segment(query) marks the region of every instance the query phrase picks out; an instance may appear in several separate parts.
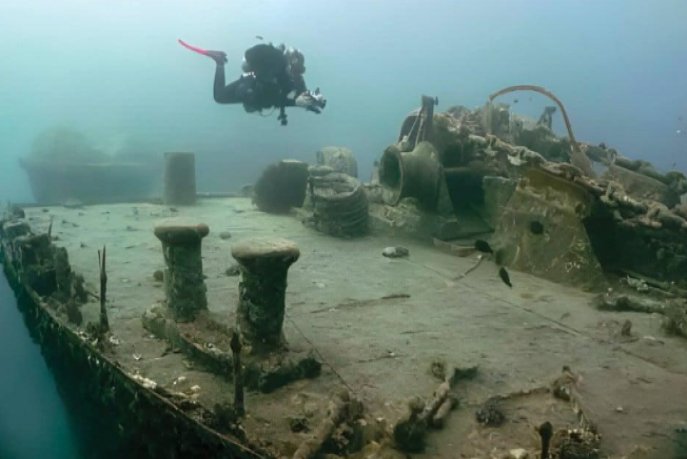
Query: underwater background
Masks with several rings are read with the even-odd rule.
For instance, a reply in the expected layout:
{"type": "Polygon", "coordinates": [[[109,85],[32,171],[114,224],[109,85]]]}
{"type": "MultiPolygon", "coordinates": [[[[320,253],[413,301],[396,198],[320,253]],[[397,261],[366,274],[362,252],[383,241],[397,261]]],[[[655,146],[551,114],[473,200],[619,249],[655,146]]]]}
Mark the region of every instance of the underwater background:
{"type": "MultiPolygon", "coordinates": [[[[0,80],[0,199],[24,202],[33,200],[26,177],[16,158],[27,155],[37,134],[59,125],[85,134],[95,147],[108,154],[159,155],[165,151],[194,151],[197,155],[198,187],[202,192],[236,190],[255,179],[266,163],[286,157],[313,161],[315,151],[328,144],[351,147],[361,165],[361,179],[368,179],[373,162],[388,144],[396,140],[400,123],[409,111],[419,106],[421,93],[438,97],[440,112],[457,103],[473,108],[484,103],[491,92],[513,84],[538,84],[555,92],[567,107],[577,139],[592,143],[604,142],[629,158],[650,160],[660,169],[687,169],[687,2],[680,0],[643,1],[639,0],[498,0],[482,1],[434,0],[426,2],[379,0],[218,0],[192,1],[6,0],[0,4],[0,37],[5,45],[0,80]],[[227,79],[238,76],[244,50],[258,42],[256,36],[302,49],[306,60],[306,81],[311,89],[320,87],[329,103],[321,116],[295,108],[289,110],[289,126],[280,127],[275,114],[268,118],[245,113],[241,106],[218,105],[212,100],[213,61],[179,47],[177,38],[205,48],[223,50],[228,54],[227,79]]],[[[498,100],[508,103],[520,99],[513,111],[537,117],[547,102],[539,95],[515,93],[498,100]]],[[[560,134],[560,114],[555,115],[560,134]]]]}
{"type": "Polygon", "coordinates": [[[3,369],[0,381],[0,459],[45,458],[65,459],[77,457],[77,438],[66,409],[47,365],[42,359],[39,345],[32,340],[24,326],[21,313],[16,306],[14,295],[7,282],[4,273],[0,272],[0,352],[0,363],[3,369]]]}

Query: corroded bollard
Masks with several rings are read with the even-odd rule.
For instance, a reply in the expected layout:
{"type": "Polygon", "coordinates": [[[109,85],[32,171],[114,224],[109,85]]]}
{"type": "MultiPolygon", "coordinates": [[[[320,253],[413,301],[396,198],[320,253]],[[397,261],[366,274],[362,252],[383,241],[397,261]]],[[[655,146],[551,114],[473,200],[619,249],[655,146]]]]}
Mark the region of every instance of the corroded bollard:
{"type": "Polygon", "coordinates": [[[167,205],[193,205],[196,201],[195,153],[168,153],[164,155],[165,159],[164,180],[164,203],[167,205]]]}
{"type": "Polygon", "coordinates": [[[206,287],[204,283],[201,253],[201,241],[209,232],[208,226],[204,224],[188,225],[177,222],[166,222],[156,226],[154,232],[156,236],[162,243],[164,257],[167,268],[164,273],[165,290],[168,307],[177,321],[189,321],[194,319],[197,311],[207,308],[206,287]]]}
{"type": "Polygon", "coordinates": [[[243,338],[256,351],[266,351],[278,349],[284,342],[282,328],[285,311],[285,294],[288,268],[299,258],[300,252],[295,243],[284,239],[255,239],[244,241],[232,247],[232,255],[241,266],[240,298],[237,313],[237,324],[243,338]]]}

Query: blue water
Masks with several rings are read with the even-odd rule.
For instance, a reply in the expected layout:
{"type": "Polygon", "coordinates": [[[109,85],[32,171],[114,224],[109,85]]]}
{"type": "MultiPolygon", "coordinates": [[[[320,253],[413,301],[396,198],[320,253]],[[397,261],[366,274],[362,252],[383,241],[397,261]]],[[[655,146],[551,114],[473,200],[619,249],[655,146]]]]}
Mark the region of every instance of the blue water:
{"type": "Polygon", "coordinates": [[[77,445],[65,405],[59,395],[55,380],[41,354],[40,347],[30,336],[20,312],[17,307],[14,295],[4,275],[0,270],[0,450],[0,459],[32,459],[41,458],[62,459],[79,457],[77,445]]]}
{"type": "MultiPolygon", "coordinates": [[[[687,170],[687,0],[427,0],[205,0],[201,1],[1,0],[0,5],[0,39],[4,44],[0,88],[0,201],[32,201],[31,187],[17,159],[28,155],[38,134],[61,125],[85,134],[100,152],[161,156],[164,151],[192,151],[197,154],[198,186],[201,191],[236,190],[255,179],[267,163],[287,157],[313,162],[315,150],[327,145],[350,146],[358,160],[362,179],[368,179],[373,162],[396,139],[404,116],[419,105],[421,94],[439,96],[438,112],[458,103],[473,108],[484,103],[489,94],[510,84],[545,85],[563,100],[578,140],[593,143],[604,142],[630,158],[652,161],[661,169],[687,170]],[[320,87],[329,100],[322,115],[291,109],[287,128],[275,120],[245,113],[241,107],[217,105],[212,99],[213,62],[179,47],[178,37],[200,46],[228,52],[227,78],[238,77],[244,50],[257,43],[256,35],[300,48],[306,56],[306,81],[311,88],[320,87]]],[[[77,399],[64,405],[57,387],[36,343],[32,341],[4,278],[0,274],[0,459],[74,457],[102,447],[101,433],[91,418],[75,414],[84,405],[77,399]]],[[[504,103],[520,98],[514,111],[536,117],[549,102],[536,94],[504,95],[504,103]]],[[[560,116],[554,125],[562,135],[560,116]]]]}
{"type": "MultiPolygon", "coordinates": [[[[514,84],[536,84],[550,89],[564,102],[578,140],[594,143],[604,142],[629,157],[654,162],[659,168],[687,170],[687,8],[686,0],[430,0],[423,2],[412,0],[205,0],[201,1],[3,0],[0,4],[0,39],[4,44],[0,88],[0,200],[31,201],[27,179],[17,159],[30,153],[35,136],[53,126],[67,126],[86,134],[100,151],[113,154],[123,151],[160,155],[165,151],[193,151],[197,154],[198,182],[200,190],[235,190],[256,178],[267,163],[286,157],[313,161],[315,151],[326,145],[349,146],[357,157],[362,178],[368,178],[372,163],[397,136],[404,115],[419,105],[421,93],[439,97],[441,112],[458,103],[472,108],[484,103],[491,92],[514,84]],[[212,98],[213,62],[178,46],[178,37],[203,47],[227,51],[227,78],[238,77],[244,50],[257,43],[256,35],[300,48],[306,56],[306,81],[311,88],[320,87],[329,100],[321,116],[295,109],[289,110],[289,127],[281,127],[275,119],[246,114],[240,106],[217,105],[212,98]]],[[[504,95],[504,103],[520,98],[515,111],[537,116],[549,101],[533,93],[504,95]]],[[[554,122],[562,135],[559,115],[554,122]]]]}

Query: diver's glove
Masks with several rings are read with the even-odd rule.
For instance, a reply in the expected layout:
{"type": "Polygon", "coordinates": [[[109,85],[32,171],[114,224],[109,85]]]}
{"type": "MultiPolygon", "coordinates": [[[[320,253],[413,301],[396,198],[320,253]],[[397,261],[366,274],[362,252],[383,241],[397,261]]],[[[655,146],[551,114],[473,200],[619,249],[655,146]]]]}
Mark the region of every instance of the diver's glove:
{"type": "Polygon", "coordinates": [[[295,105],[316,113],[320,113],[322,109],[324,109],[326,105],[326,100],[320,92],[318,87],[314,92],[309,91],[305,91],[298,96],[295,101],[295,105]]]}

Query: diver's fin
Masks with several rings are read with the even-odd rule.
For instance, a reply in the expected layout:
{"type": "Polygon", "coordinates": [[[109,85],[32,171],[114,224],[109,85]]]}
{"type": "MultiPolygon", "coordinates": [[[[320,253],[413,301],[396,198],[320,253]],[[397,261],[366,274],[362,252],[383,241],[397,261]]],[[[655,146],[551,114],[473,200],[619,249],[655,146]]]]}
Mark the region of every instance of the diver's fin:
{"type": "Polygon", "coordinates": [[[199,54],[207,56],[211,58],[220,65],[227,62],[226,52],[220,51],[207,50],[197,47],[190,45],[179,38],[178,41],[181,45],[190,50],[199,54]]]}
{"type": "Polygon", "coordinates": [[[197,53],[208,56],[209,55],[207,50],[197,47],[191,45],[187,43],[180,39],[178,39],[179,44],[180,44],[186,48],[197,53]]]}

